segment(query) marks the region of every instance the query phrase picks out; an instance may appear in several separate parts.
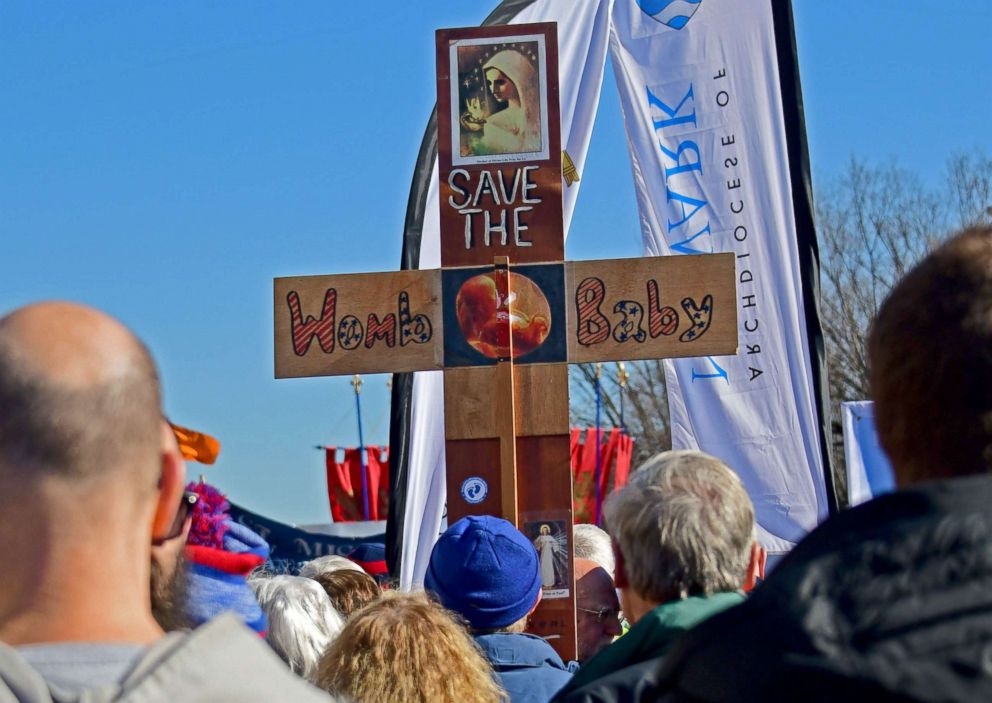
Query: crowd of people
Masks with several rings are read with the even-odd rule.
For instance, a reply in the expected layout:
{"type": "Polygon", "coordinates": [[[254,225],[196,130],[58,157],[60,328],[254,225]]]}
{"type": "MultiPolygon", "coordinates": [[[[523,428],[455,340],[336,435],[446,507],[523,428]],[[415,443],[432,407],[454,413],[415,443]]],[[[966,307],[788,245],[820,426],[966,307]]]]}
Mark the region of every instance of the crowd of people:
{"type": "Polygon", "coordinates": [[[604,502],[604,530],[585,524],[573,529],[578,660],[565,662],[547,640],[528,631],[543,594],[540,557],[531,540],[506,520],[481,514],[450,524],[434,545],[422,590],[399,593],[360,555],[322,557],[302,565],[297,576],[269,572],[265,540],[230,519],[224,497],[204,483],[189,484],[178,438],[163,415],[157,371],[150,352],[127,328],[99,311],[72,303],[44,302],[11,311],[0,322],[0,701],[170,701],[267,700],[377,702],[784,701],[992,701],[992,228],[964,231],[933,251],[895,286],[877,314],[869,339],[870,375],[880,441],[892,462],[900,490],[828,518],[766,575],[752,504],[735,472],[717,458],[697,451],[665,451],[640,467],[604,502]]]}

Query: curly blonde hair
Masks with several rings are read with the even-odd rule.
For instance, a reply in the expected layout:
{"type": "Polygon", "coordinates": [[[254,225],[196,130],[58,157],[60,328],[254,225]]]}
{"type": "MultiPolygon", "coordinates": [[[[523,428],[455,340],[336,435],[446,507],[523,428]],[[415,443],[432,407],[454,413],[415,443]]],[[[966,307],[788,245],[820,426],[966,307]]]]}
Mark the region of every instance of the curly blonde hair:
{"type": "Polygon", "coordinates": [[[422,593],[385,592],[379,599],[355,613],[320,662],[316,684],[334,695],[339,695],[360,703],[404,703],[408,702],[493,703],[506,700],[505,692],[497,684],[491,667],[467,631],[449,612],[422,593]]]}

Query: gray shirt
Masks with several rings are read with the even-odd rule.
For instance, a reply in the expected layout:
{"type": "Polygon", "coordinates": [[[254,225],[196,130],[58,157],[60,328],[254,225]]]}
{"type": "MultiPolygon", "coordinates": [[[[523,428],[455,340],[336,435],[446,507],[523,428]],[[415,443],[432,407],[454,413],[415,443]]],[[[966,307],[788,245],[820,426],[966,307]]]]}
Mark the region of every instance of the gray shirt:
{"type": "Polygon", "coordinates": [[[148,648],[109,643],[55,643],[14,648],[0,643],[0,703],[259,703],[284,700],[296,703],[327,703],[333,699],[293,674],[258,635],[228,613],[187,633],[170,633],[148,648]]]}
{"type": "Polygon", "coordinates": [[[148,648],[141,645],[109,643],[81,643],[71,642],[29,645],[17,647],[15,651],[51,685],[66,693],[77,694],[85,690],[121,684],[148,648]]]}

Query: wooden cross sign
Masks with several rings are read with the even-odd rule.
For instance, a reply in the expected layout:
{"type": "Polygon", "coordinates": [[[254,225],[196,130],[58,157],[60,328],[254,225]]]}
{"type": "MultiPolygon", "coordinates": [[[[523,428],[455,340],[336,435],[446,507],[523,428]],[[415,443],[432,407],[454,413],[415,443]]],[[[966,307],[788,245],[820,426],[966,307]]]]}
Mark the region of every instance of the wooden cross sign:
{"type": "Polygon", "coordinates": [[[275,370],[276,378],[443,369],[448,523],[470,514],[493,514],[511,521],[533,541],[540,557],[543,598],[529,630],[546,637],[566,660],[576,657],[567,363],[734,354],[738,351],[734,255],[729,254],[565,262],[556,25],[547,23],[438,31],[437,35],[441,269],[283,278],[274,280],[275,370]]]}

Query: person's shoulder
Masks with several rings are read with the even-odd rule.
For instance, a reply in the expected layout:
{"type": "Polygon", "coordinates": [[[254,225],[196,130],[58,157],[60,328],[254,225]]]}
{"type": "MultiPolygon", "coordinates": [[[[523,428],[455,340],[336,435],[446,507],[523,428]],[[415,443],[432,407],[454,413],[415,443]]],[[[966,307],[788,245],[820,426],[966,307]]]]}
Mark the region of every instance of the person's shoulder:
{"type": "Polygon", "coordinates": [[[939,525],[943,531],[974,530],[961,525],[975,523],[974,517],[979,516],[988,537],[992,537],[992,475],[975,475],[920,484],[884,495],[830,517],[811,532],[784,558],[768,579],[768,585],[775,584],[789,591],[798,590],[796,582],[810,579],[815,571],[824,569],[833,571],[839,568],[850,574],[852,565],[864,566],[867,561],[860,556],[869,552],[896,555],[918,547],[922,537],[939,525]]]}
{"type": "Polygon", "coordinates": [[[291,672],[257,634],[229,615],[222,615],[188,633],[170,635],[151,649],[124,683],[121,700],[161,701],[171,703],[176,700],[193,701],[267,701],[279,699],[315,703],[333,700],[328,694],[312,686],[291,672]]]}
{"type": "Polygon", "coordinates": [[[536,666],[558,669],[570,676],[567,668],[560,656],[545,639],[528,633],[511,633],[501,632],[475,636],[476,641],[493,664],[536,666]]]}
{"type": "Polygon", "coordinates": [[[658,657],[625,667],[568,692],[564,695],[555,698],[555,703],[633,703],[639,701],[652,701],[656,699],[659,667],[662,658],[658,657]]]}
{"type": "Polygon", "coordinates": [[[50,703],[54,700],[48,685],[42,676],[26,661],[18,650],[0,641],[0,703],[50,703]]]}
{"type": "Polygon", "coordinates": [[[739,591],[724,591],[705,596],[691,596],[660,605],[645,615],[643,627],[648,630],[657,627],[672,630],[672,635],[692,627],[715,614],[744,602],[746,597],[739,591]]]}
{"type": "Polygon", "coordinates": [[[683,636],[663,661],[658,677],[664,690],[686,692],[704,700],[733,700],[736,693],[746,689],[762,700],[775,700],[774,691],[788,691],[788,683],[822,672],[824,690],[839,690],[848,684],[840,673],[827,681],[827,672],[852,662],[869,669],[877,654],[899,640],[916,643],[902,648],[903,656],[886,659],[890,674],[862,673],[860,680],[867,689],[873,675],[880,681],[898,669],[907,679],[926,669],[932,682],[943,676],[956,680],[949,663],[953,657],[970,660],[969,642],[992,642],[988,601],[977,594],[992,575],[988,560],[976,559],[992,538],[992,477],[971,477],[924,484],[887,495],[830,518],[802,541],[743,603],[716,614],[683,636]]]}

